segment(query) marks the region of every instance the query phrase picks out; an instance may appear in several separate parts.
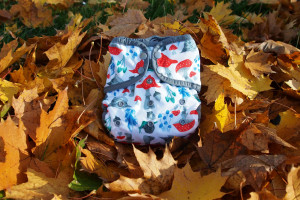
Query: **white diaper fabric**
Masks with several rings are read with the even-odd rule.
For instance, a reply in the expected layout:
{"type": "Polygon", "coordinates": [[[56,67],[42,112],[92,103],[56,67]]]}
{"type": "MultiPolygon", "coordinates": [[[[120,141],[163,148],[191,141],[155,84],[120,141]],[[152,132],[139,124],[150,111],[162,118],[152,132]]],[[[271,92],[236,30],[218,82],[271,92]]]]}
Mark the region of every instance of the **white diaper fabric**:
{"type": "Polygon", "coordinates": [[[188,35],[164,37],[153,36],[145,39],[135,39],[123,37],[118,37],[113,39],[109,46],[109,51],[112,58],[108,70],[106,84],[104,90],[106,95],[102,103],[103,111],[103,122],[110,134],[116,141],[120,142],[140,144],[163,144],[170,141],[175,136],[186,137],[193,133],[198,126],[201,114],[201,103],[198,97],[198,93],[201,87],[200,76],[200,57],[198,49],[192,36],[188,35]]]}

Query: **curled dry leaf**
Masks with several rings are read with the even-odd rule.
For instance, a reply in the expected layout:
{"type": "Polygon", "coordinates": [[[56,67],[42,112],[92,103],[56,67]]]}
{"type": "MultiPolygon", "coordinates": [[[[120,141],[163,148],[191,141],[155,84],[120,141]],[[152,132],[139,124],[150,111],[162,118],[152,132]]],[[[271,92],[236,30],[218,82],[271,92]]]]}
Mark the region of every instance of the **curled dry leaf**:
{"type": "Polygon", "coordinates": [[[227,40],[223,32],[221,27],[220,27],[215,19],[210,15],[208,15],[208,19],[201,18],[200,28],[204,34],[198,46],[201,51],[201,56],[210,60],[215,64],[220,63],[224,65],[226,65],[227,61],[229,57],[229,45],[227,40]]]}

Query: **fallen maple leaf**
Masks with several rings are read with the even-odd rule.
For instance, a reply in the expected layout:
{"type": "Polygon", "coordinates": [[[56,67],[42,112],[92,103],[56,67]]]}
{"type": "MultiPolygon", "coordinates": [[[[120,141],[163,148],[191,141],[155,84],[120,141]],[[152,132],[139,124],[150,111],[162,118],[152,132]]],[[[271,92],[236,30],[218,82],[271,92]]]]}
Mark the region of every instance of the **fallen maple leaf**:
{"type": "Polygon", "coordinates": [[[123,17],[120,17],[113,20],[110,24],[113,27],[108,31],[106,31],[103,33],[109,36],[128,36],[135,32],[135,31],[139,26],[147,21],[147,20],[144,16],[141,10],[128,9],[128,10],[124,15],[123,17]]]}
{"type": "Polygon", "coordinates": [[[22,199],[26,200],[35,199],[51,199],[56,196],[59,196],[60,199],[68,199],[69,195],[69,191],[68,184],[71,180],[68,174],[63,173],[63,172],[59,174],[57,178],[49,178],[47,177],[42,173],[37,172],[30,168],[28,168],[27,173],[26,173],[28,177],[28,182],[12,187],[11,189],[6,191],[6,198],[22,199]]]}
{"type": "Polygon", "coordinates": [[[246,185],[251,185],[256,191],[260,191],[264,185],[267,180],[267,176],[269,172],[270,173],[277,167],[286,160],[286,156],[282,155],[240,155],[230,159],[229,159],[225,161],[221,164],[223,172],[222,174],[229,176],[239,171],[242,171],[246,178],[246,185]]]}
{"type": "Polygon", "coordinates": [[[113,170],[109,167],[102,161],[93,156],[93,155],[90,151],[86,149],[82,149],[81,152],[87,157],[80,157],[80,161],[82,168],[86,171],[90,173],[94,173],[97,174],[102,180],[110,182],[115,180],[118,178],[118,174],[113,170]]]}
{"type": "Polygon", "coordinates": [[[209,174],[209,175],[205,176],[201,176],[199,172],[193,172],[188,163],[184,168],[180,169],[176,167],[174,173],[174,179],[171,190],[165,192],[159,195],[159,197],[169,199],[175,200],[190,199],[196,200],[207,199],[216,199],[221,197],[226,194],[220,191],[220,190],[226,181],[228,177],[222,177],[220,168],[218,171],[209,174]]]}
{"type": "Polygon", "coordinates": [[[14,40],[9,43],[4,45],[1,50],[0,55],[0,73],[10,66],[18,60],[26,53],[33,49],[35,45],[33,44],[29,46],[28,46],[24,43],[22,46],[17,49],[18,44],[17,40],[14,40]]]}
{"type": "Polygon", "coordinates": [[[67,87],[65,90],[58,94],[58,98],[57,99],[56,104],[53,109],[48,114],[47,112],[43,110],[41,111],[40,120],[40,126],[36,128],[36,133],[35,137],[31,138],[35,141],[36,145],[36,146],[33,152],[38,158],[43,159],[43,157],[49,149],[48,148],[50,134],[52,129],[55,127],[61,126],[62,121],[61,116],[67,112],[68,106],[68,102],[67,87]]]}
{"type": "Polygon", "coordinates": [[[27,162],[29,162],[28,158],[29,156],[27,150],[26,136],[22,126],[17,127],[15,123],[12,120],[10,116],[5,121],[0,122],[0,139],[3,143],[1,144],[4,146],[0,151],[0,155],[4,155],[3,160],[1,157],[0,168],[0,190],[7,189],[14,185],[19,184],[24,182],[28,179],[25,174],[27,167],[27,162]]]}
{"type": "Polygon", "coordinates": [[[290,173],[289,171],[287,179],[288,183],[286,187],[286,197],[285,195],[284,200],[293,200],[298,199],[298,198],[300,195],[300,180],[299,173],[300,167],[292,167],[290,173]]]}
{"type": "Polygon", "coordinates": [[[243,57],[242,55],[236,55],[235,53],[231,52],[230,51],[231,56],[229,62],[229,67],[225,67],[220,64],[215,65],[211,65],[209,66],[211,70],[228,79],[231,83],[231,87],[239,91],[247,96],[251,99],[253,99],[259,92],[269,90],[271,89],[270,85],[272,81],[269,77],[265,77],[261,76],[260,78],[256,78],[249,73],[244,66],[243,57]]]}
{"type": "Polygon", "coordinates": [[[269,60],[270,54],[262,52],[263,51],[258,52],[254,52],[253,50],[246,56],[245,67],[247,68],[251,71],[252,75],[256,77],[259,77],[265,73],[266,74],[268,74],[274,72],[271,68],[271,63],[269,60]]]}
{"type": "Polygon", "coordinates": [[[144,153],[138,150],[134,146],[134,152],[139,163],[144,173],[144,177],[136,179],[128,178],[121,175],[119,179],[111,183],[105,185],[112,191],[119,192],[123,191],[132,193],[133,192],[139,192],[153,194],[159,194],[164,191],[168,190],[171,186],[176,162],[173,158],[170,152],[166,146],[166,148],[163,157],[158,161],[155,154],[150,148],[148,153],[144,153]]]}
{"type": "Polygon", "coordinates": [[[19,89],[19,87],[15,84],[6,80],[1,79],[0,82],[0,100],[4,105],[0,107],[1,111],[0,113],[0,117],[3,117],[7,112],[11,106],[14,95],[18,93],[19,89]]]}
{"type": "Polygon", "coordinates": [[[50,61],[49,62],[46,67],[49,70],[54,70],[59,69],[64,67],[73,55],[81,41],[84,36],[85,36],[86,32],[80,34],[82,29],[85,28],[80,25],[71,33],[66,33],[71,35],[69,35],[67,41],[65,44],[61,42],[56,43],[56,44],[46,51],[45,52],[45,53],[50,61]]]}
{"type": "Polygon", "coordinates": [[[238,155],[239,153],[244,151],[243,147],[236,141],[237,139],[240,135],[242,131],[246,129],[249,125],[250,124],[246,122],[242,124],[241,124],[238,129],[234,130],[231,130],[223,133],[218,129],[216,129],[206,135],[203,141],[203,146],[197,148],[198,153],[201,158],[205,164],[201,172],[205,173],[206,171],[205,170],[211,171],[212,170],[216,170],[219,163],[223,161],[227,160],[233,156],[238,155]]]}
{"type": "Polygon", "coordinates": [[[230,7],[230,3],[229,3],[220,2],[215,5],[217,6],[212,7],[212,8],[208,14],[212,15],[215,19],[220,25],[227,26],[233,24],[234,22],[241,23],[245,23],[248,21],[244,18],[240,17],[236,15],[231,15],[232,11],[229,7],[230,7]]]}
{"type": "Polygon", "coordinates": [[[204,34],[198,46],[201,51],[201,56],[205,58],[210,59],[214,64],[220,63],[224,65],[226,65],[229,55],[229,45],[226,37],[222,30],[222,29],[212,15],[208,15],[208,19],[200,18],[201,20],[200,26],[201,30],[204,34]]]}
{"type": "Polygon", "coordinates": [[[36,28],[39,26],[46,27],[51,26],[53,21],[52,14],[52,10],[48,8],[43,6],[44,5],[34,3],[32,0],[19,0],[17,4],[13,5],[10,10],[10,13],[14,16],[20,16],[22,21],[27,27],[31,27],[36,28]]]}
{"type": "Polygon", "coordinates": [[[205,122],[201,123],[200,130],[201,128],[201,134],[204,136],[215,128],[219,129],[222,133],[223,131],[223,129],[226,123],[228,123],[230,119],[230,112],[228,111],[227,104],[224,103],[224,95],[225,94],[221,93],[220,94],[215,102],[214,108],[212,113],[206,116],[205,122]]]}

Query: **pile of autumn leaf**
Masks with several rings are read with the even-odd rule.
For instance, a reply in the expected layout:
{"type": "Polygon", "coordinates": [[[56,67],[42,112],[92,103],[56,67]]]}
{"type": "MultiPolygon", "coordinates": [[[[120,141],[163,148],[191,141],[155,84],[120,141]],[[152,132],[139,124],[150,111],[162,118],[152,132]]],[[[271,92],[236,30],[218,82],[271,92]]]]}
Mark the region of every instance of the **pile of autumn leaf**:
{"type": "MultiPolygon", "coordinates": [[[[71,197],[93,197],[109,199],[240,199],[298,199],[300,194],[300,168],[296,166],[300,161],[300,92],[300,50],[286,43],[275,40],[289,41],[295,37],[295,27],[299,27],[299,4],[286,1],[279,5],[274,2],[275,11],[264,17],[247,13],[244,18],[230,14],[229,4],[219,3],[201,18],[198,23],[182,22],[196,9],[201,12],[206,4],[213,6],[213,0],[196,1],[187,0],[185,4],[178,4],[177,11],[174,16],[167,16],[150,21],[145,18],[141,10],[131,9],[124,13],[122,7],[133,8],[137,5],[147,7],[148,3],[141,1],[130,1],[112,6],[109,12],[114,13],[105,24],[98,24],[96,33],[83,31],[91,19],[82,20],[80,15],[75,15],[64,31],[60,31],[54,36],[35,37],[24,41],[17,38],[2,47],[0,54],[0,95],[1,105],[0,142],[0,191],[5,190],[6,198],[27,199],[65,199],[71,197]],[[202,117],[198,132],[192,135],[189,139],[175,138],[166,146],[145,147],[116,143],[107,136],[105,129],[101,123],[101,102],[110,56],[108,52],[108,45],[112,38],[117,36],[140,37],[144,38],[153,35],[168,36],[180,34],[191,34],[195,40],[201,53],[201,72],[202,90],[199,96],[202,102],[202,117]],[[261,43],[251,42],[245,43],[225,27],[231,23],[238,20],[254,23],[254,27],[243,31],[244,37],[250,40],[254,39],[261,43]],[[186,10],[188,14],[184,16],[182,10],[186,10]],[[284,22],[279,16],[286,16],[284,22]]],[[[10,17],[20,17],[26,26],[45,26],[46,8],[32,0],[21,0],[11,10],[10,17]]],[[[66,5],[69,1],[56,1],[66,5]]]]}

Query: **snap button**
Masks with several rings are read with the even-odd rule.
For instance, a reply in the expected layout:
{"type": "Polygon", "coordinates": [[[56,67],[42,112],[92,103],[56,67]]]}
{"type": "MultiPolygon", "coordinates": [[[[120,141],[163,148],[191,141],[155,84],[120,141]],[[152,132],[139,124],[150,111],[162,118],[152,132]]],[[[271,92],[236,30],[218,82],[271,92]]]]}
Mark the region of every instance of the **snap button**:
{"type": "Polygon", "coordinates": [[[146,80],[147,84],[152,84],[153,80],[150,78],[149,78],[146,80]]]}
{"type": "Polygon", "coordinates": [[[120,121],[115,121],[115,125],[118,126],[120,126],[120,121]]]}
{"type": "Polygon", "coordinates": [[[150,121],[146,124],[150,127],[153,127],[154,125],[154,123],[150,121]]]}
{"type": "Polygon", "coordinates": [[[184,119],[182,119],[178,122],[182,125],[184,125],[186,123],[184,119]]]}
{"type": "Polygon", "coordinates": [[[124,102],[123,101],[119,101],[118,104],[119,107],[123,107],[124,106],[124,102]]]}
{"type": "Polygon", "coordinates": [[[141,74],[143,74],[145,70],[144,71],[144,67],[142,67],[138,69],[138,73],[141,74]]]}
{"type": "Polygon", "coordinates": [[[161,57],[161,53],[160,52],[156,52],[154,55],[156,59],[157,57],[157,59],[161,57]]]}
{"type": "Polygon", "coordinates": [[[140,54],[140,59],[144,60],[145,59],[147,58],[147,54],[143,52],[143,53],[140,54]]]}
{"type": "Polygon", "coordinates": [[[180,105],[184,105],[185,104],[185,100],[184,99],[180,99],[179,101],[180,105]]]}
{"type": "Polygon", "coordinates": [[[154,101],[153,100],[149,100],[148,102],[148,106],[153,106],[154,105],[154,101]]]}

